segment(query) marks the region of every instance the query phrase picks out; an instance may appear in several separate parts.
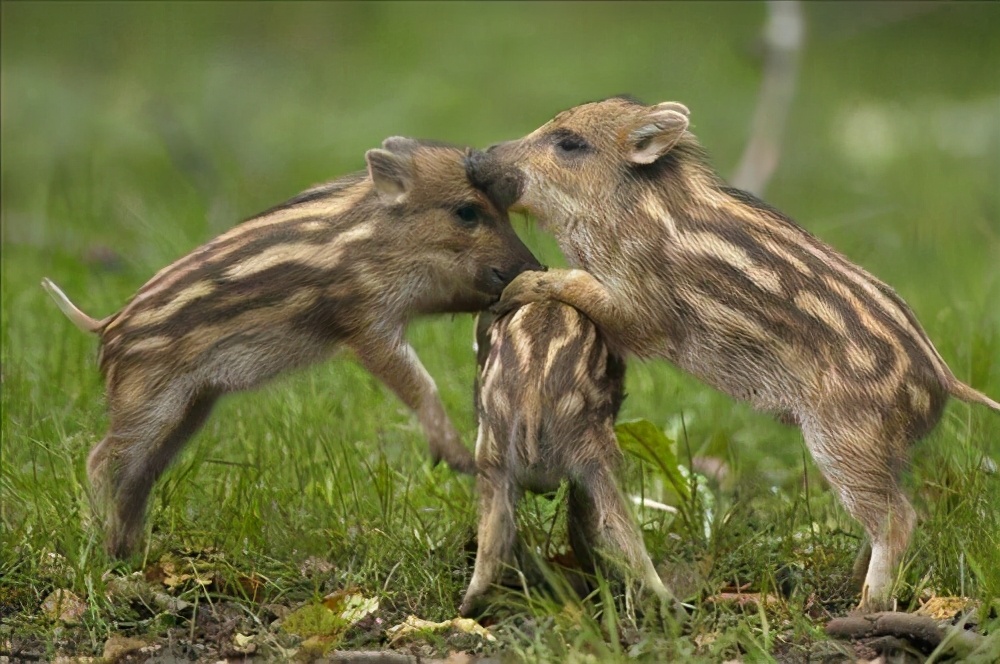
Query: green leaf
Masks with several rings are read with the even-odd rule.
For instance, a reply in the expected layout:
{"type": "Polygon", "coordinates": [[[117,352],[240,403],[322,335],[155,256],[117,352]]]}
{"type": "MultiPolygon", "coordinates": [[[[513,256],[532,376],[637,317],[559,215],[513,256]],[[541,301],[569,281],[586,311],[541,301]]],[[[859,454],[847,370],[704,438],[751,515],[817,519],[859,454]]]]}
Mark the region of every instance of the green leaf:
{"type": "Polygon", "coordinates": [[[648,420],[639,419],[617,423],[615,429],[619,444],[623,451],[636,457],[655,467],[669,482],[680,499],[686,502],[690,497],[690,484],[683,476],[675,451],[676,442],[671,439],[658,427],[648,420]]]}
{"type": "Polygon", "coordinates": [[[289,614],[281,623],[281,628],[285,633],[292,634],[305,638],[316,636],[339,636],[344,631],[348,624],[339,614],[331,610],[323,604],[313,603],[305,605],[289,614]]]}

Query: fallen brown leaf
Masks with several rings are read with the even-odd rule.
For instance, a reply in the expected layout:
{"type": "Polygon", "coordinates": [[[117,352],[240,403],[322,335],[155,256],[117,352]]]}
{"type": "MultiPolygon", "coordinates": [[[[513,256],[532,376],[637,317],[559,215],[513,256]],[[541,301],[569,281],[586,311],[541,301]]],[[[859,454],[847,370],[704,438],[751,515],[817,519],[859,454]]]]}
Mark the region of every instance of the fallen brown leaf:
{"type": "Polygon", "coordinates": [[[41,607],[44,614],[52,620],[58,620],[68,624],[77,624],[87,609],[87,605],[76,595],[69,590],[57,589],[48,595],[43,601],[41,607]]]}
{"type": "Polygon", "coordinates": [[[139,651],[148,644],[140,639],[118,635],[112,635],[105,643],[103,651],[103,659],[112,664],[118,661],[127,655],[139,651]]]}
{"type": "Polygon", "coordinates": [[[932,597],[921,605],[914,613],[917,615],[930,617],[936,620],[944,620],[951,621],[959,614],[978,608],[979,602],[970,598],[956,597],[932,597]]]}
{"type": "Polygon", "coordinates": [[[432,622],[410,615],[401,623],[387,629],[385,634],[389,637],[391,645],[404,638],[425,631],[438,631],[452,629],[471,634],[476,634],[488,641],[495,641],[496,639],[487,629],[478,624],[475,620],[467,618],[460,618],[439,622],[432,622]]]}

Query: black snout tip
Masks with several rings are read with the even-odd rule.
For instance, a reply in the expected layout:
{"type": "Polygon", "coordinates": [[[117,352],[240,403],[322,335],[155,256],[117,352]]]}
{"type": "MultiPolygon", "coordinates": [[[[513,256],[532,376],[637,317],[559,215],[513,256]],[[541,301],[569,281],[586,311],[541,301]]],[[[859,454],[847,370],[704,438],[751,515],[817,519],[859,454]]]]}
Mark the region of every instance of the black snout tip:
{"type": "Polygon", "coordinates": [[[490,280],[497,286],[504,288],[520,274],[527,271],[547,271],[547,267],[535,261],[523,263],[514,269],[504,270],[495,267],[490,269],[490,280]]]}
{"type": "Polygon", "coordinates": [[[491,179],[488,172],[490,169],[484,166],[487,158],[485,151],[474,150],[465,156],[465,170],[471,184],[475,187],[484,190],[489,186],[491,179]]]}
{"type": "Polygon", "coordinates": [[[543,265],[536,259],[532,258],[523,262],[517,269],[512,278],[523,272],[530,271],[547,271],[547,266],[543,265]]]}

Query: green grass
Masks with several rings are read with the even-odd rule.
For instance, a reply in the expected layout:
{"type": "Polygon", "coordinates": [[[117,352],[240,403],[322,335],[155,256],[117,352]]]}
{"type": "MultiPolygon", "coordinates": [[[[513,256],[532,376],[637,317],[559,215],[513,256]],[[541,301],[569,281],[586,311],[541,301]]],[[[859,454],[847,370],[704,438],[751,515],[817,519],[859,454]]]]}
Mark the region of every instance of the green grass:
{"type": "MultiPolygon", "coordinates": [[[[425,442],[412,418],[388,391],[346,358],[277,381],[255,393],[229,396],[153,492],[147,550],[123,564],[107,560],[89,518],[84,461],[106,425],[94,340],[70,326],[37,284],[49,275],[89,314],[114,312],[154,271],[237,222],[317,182],[361,167],[363,152],[391,134],[431,137],[480,146],[527,133],[564,106],[627,91],[647,100],[680,99],[691,108],[694,128],[724,174],[734,168],[745,141],[760,75],[752,47],[765,13],[755,4],[304,4],[296,5],[3,3],[2,8],[2,275],[2,454],[0,474],[0,651],[14,637],[44,653],[99,654],[108,635],[193,632],[196,620],[105,597],[108,581],[183,552],[214,576],[208,587],[186,582],[176,592],[203,612],[237,606],[241,629],[270,635],[271,647],[292,647],[296,640],[267,629],[272,604],[294,606],[350,586],[382,600],[382,629],[411,613],[432,621],[452,618],[472,570],[468,548],[477,522],[473,482],[427,464],[425,442]],[[54,588],[69,588],[89,602],[82,624],[67,629],[41,616],[40,601],[54,588]],[[300,566],[311,557],[330,562],[330,571],[304,575],[300,566]]],[[[1000,397],[1000,159],[1000,12],[995,5],[953,4],[899,21],[880,23],[848,6],[809,4],[810,35],[782,162],[766,198],[894,287],[907,299],[958,377],[1000,397]]],[[[823,646],[822,623],[856,601],[846,582],[860,530],[828,494],[797,433],[730,400],[660,362],[630,365],[624,418],[646,417],[678,439],[678,456],[715,455],[729,463],[732,477],[692,508],[698,526],[641,512],[651,556],[697,606],[687,626],[629,613],[605,595],[566,607],[558,591],[502,592],[493,611],[498,650],[526,660],[798,658],[823,646]],[[744,585],[761,592],[791,591],[776,608],[741,610],[700,601],[726,585],[744,585]]],[[[910,607],[921,589],[971,596],[993,606],[993,630],[1000,591],[1000,478],[980,469],[1000,456],[1000,416],[954,402],[934,435],[916,447],[909,484],[921,521],[898,578],[899,595],[910,607]]],[[[471,316],[415,323],[409,335],[470,447],[473,442],[471,316]]],[[[523,533],[547,558],[565,552],[564,515],[554,500],[531,497],[520,511],[523,533]]],[[[653,469],[628,459],[627,488],[658,497],[663,481],[653,469]]],[[[561,262],[552,239],[519,221],[521,234],[545,263],[561,262]]],[[[382,648],[378,628],[348,631],[344,646],[382,648]]],[[[440,653],[455,643],[428,641],[440,653]]]]}

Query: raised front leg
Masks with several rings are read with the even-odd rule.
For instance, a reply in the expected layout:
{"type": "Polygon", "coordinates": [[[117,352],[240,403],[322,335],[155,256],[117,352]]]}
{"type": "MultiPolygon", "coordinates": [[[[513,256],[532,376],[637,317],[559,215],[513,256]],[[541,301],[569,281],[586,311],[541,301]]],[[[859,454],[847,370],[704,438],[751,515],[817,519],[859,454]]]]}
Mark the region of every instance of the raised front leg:
{"type": "Polygon", "coordinates": [[[364,347],[355,349],[359,359],[366,369],[388,386],[405,404],[415,412],[428,440],[432,460],[436,463],[442,459],[455,471],[469,474],[473,473],[475,464],[472,453],[461,444],[459,435],[453,426],[442,404],[434,381],[420,362],[411,346],[401,339],[380,343],[367,342],[364,347]]]}
{"type": "Polygon", "coordinates": [[[582,312],[599,327],[606,338],[615,341],[630,329],[630,309],[617,302],[613,293],[588,272],[578,269],[552,269],[547,271],[527,271],[520,274],[505,288],[499,301],[491,310],[499,316],[528,303],[546,300],[555,300],[571,306],[582,312]]]}

